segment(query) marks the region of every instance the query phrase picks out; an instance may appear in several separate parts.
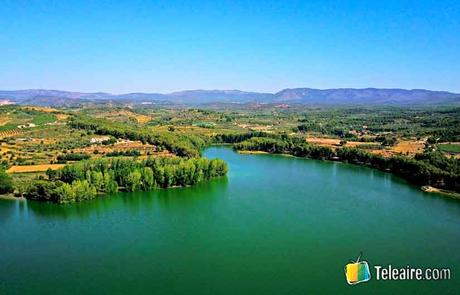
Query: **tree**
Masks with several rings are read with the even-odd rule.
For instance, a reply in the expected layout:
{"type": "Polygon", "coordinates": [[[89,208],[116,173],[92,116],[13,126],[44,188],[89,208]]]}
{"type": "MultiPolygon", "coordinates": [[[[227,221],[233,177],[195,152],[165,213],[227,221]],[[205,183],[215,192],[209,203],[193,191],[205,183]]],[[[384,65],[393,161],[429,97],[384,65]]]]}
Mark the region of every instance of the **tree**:
{"type": "Polygon", "coordinates": [[[47,176],[50,181],[51,179],[51,181],[56,179],[57,176],[57,172],[54,170],[50,168],[48,168],[45,173],[46,173],[47,176]]]}
{"type": "Polygon", "coordinates": [[[154,178],[152,169],[149,167],[145,167],[141,169],[141,175],[142,189],[146,191],[147,190],[151,190],[155,185],[155,180],[154,178]]]}
{"type": "Polygon", "coordinates": [[[174,175],[175,175],[174,167],[170,166],[165,166],[164,169],[164,179],[163,186],[165,187],[169,187],[175,184],[175,179],[174,175]]]}
{"type": "Polygon", "coordinates": [[[92,187],[87,180],[75,180],[77,181],[73,182],[71,187],[75,194],[75,200],[77,201],[81,201],[93,199],[96,195],[96,189],[93,185],[92,187]]]}
{"type": "Polygon", "coordinates": [[[217,159],[212,159],[210,163],[210,175],[211,177],[215,177],[222,176],[226,174],[228,170],[228,168],[226,164],[223,160],[217,159]]]}
{"type": "Polygon", "coordinates": [[[24,194],[27,199],[50,201],[55,202],[57,198],[56,191],[56,187],[57,187],[55,182],[46,181],[42,180],[33,180],[27,187],[22,189],[24,194]]]}
{"type": "Polygon", "coordinates": [[[56,201],[59,203],[68,203],[75,202],[76,198],[76,194],[72,186],[73,185],[71,185],[67,183],[64,183],[56,189],[57,199],[56,201]]]}
{"type": "Polygon", "coordinates": [[[135,191],[139,190],[141,187],[141,181],[142,177],[141,173],[137,170],[134,171],[129,173],[127,178],[126,179],[126,184],[125,182],[126,188],[127,190],[132,192],[135,191]]]}
{"type": "Polygon", "coordinates": [[[79,180],[84,179],[84,173],[80,166],[81,165],[66,165],[61,169],[59,170],[58,175],[61,181],[68,183],[71,183],[76,180],[81,179],[79,180]]]}
{"type": "Polygon", "coordinates": [[[4,194],[9,193],[13,191],[13,181],[11,177],[2,169],[0,169],[0,194],[4,194]]]}
{"type": "Polygon", "coordinates": [[[88,180],[92,186],[93,186],[97,189],[95,190],[102,191],[104,188],[104,177],[102,173],[103,172],[95,171],[91,171],[90,174],[90,176],[88,180]]]}
{"type": "Polygon", "coordinates": [[[116,181],[114,179],[113,171],[109,171],[105,173],[104,174],[104,188],[105,192],[110,193],[114,193],[118,191],[118,185],[116,181]]]}
{"type": "Polygon", "coordinates": [[[165,179],[164,176],[164,168],[162,167],[155,167],[153,170],[154,178],[157,184],[163,186],[164,186],[165,179]]]}

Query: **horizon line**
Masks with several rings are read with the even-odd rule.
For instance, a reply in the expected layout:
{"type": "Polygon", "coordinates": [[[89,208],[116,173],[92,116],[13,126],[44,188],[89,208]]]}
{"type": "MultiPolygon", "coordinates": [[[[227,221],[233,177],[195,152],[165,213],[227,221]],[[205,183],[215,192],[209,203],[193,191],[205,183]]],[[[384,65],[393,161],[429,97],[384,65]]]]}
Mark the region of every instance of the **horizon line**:
{"type": "Polygon", "coordinates": [[[116,96],[122,95],[133,94],[150,94],[169,95],[177,93],[185,92],[200,91],[231,91],[248,93],[269,94],[276,94],[282,91],[289,90],[307,89],[324,91],[327,90],[368,90],[372,89],[377,90],[394,90],[415,91],[419,90],[424,91],[440,92],[444,92],[454,94],[460,94],[460,93],[446,90],[437,90],[422,88],[406,88],[368,87],[361,88],[353,87],[323,88],[301,87],[294,87],[292,88],[284,88],[279,90],[275,92],[255,91],[236,89],[201,89],[203,88],[189,89],[177,90],[169,92],[159,92],[137,91],[121,93],[116,93],[101,91],[80,91],[55,89],[39,88],[15,89],[16,90],[0,89],[0,91],[16,92],[21,91],[52,91],[73,93],[90,94],[104,94],[116,96]]]}

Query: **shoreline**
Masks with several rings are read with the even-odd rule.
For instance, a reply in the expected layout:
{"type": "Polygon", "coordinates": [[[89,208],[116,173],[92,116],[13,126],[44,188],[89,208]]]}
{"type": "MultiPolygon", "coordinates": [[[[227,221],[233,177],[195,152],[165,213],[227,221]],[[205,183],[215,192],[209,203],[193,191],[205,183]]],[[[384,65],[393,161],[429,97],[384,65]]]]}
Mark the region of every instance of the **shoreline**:
{"type": "Polygon", "coordinates": [[[421,186],[420,189],[425,192],[431,193],[435,193],[443,195],[443,196],[455,199],[460,200],[460,193],[455,192],[453,191],[436,188],[429,185],[424,185],[426,186],[421,186]]]}
{"type": "Polygon", "coordinates": [[[274,155],[278,156],[289,157],[301,158],[303,157],[298,157],[290,154],[288,153],[272,153],[264,151],[255,151],[235,150],[236,152],[240,154],[255,155],[274,155]]]}
{"type": "Polygon", "coordinates": [[[237,153],[242,154],[271,154],[271,153],[263,151],[247,151],[245,150],[239,151],[237,149],[237,153]]]}
{"type": "MultiPolygon", "coordinates": [[[[442,196],[447,197],[454,199],[460,200],[460,193],[453,191],[438,188],[430,186],[431,185],[426,185],[419,187],[423,192],[438,194],[442,196]]],[[[242,154],[247,154],[251,155],[264,154],[277,155],[282,156],[289,157],[304,158],[302,157],[298,157],[290,154],[282,153],[280,154],[276,153],[272,153],[264,151],[260,151],[240,150],[235,150],[237,153],[242,154]]],[[[336,160],[335,162],[346,163],[354,165],[356,165],[356,164],[345,162],[340,160],[336,160]]],[[[371,166],[365,166],[367,167],[378,170],[380,170],[376,168],[371,166]]],[[[396,175],[390,171],[385,171],[387,172],[396,175]]],[[[315,160],[326,161],[326,160],[315,159],[315,160]]],[[[409,181],[407,182],[412,184],[414,184],[409,181]]]]}
{"type": "Polygon", "coordinates": [[[0,194],[0,200],[13,200],[26,201],[26,198],[24,197],[16,197],[12,194],[0,194]]]}

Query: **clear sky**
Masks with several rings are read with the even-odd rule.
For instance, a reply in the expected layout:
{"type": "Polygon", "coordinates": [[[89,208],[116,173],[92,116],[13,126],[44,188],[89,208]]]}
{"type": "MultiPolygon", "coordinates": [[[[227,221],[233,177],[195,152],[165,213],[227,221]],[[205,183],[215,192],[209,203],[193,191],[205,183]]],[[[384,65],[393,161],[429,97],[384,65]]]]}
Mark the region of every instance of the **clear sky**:
{"type": "Polygon", "coordinates": [[[460,1],[365,1],[191,1],[41,1],[3,0],[0,7],[0,90],[39,88],[78,91],[103,91],[115,93],[136,92],[166,92],[188,89],[235,89],[273,92],[285,88],[303,87],[322,88],[354,87],[419,88],[460,92],[460,1]]]}

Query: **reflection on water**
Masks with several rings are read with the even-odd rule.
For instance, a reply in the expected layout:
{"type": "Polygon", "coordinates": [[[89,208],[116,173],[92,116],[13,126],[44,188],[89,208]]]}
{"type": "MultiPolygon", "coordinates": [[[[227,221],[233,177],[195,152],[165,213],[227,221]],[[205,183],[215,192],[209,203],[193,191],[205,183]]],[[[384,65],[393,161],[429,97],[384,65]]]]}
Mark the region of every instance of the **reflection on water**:
{"type": "Polygon", "coordinates": [[[158,189],[148,192],[116,193],[85,202],[61,205],[57,204],[34,201],[21,201],[13,200],[0,202],[0,220],[6,221],[16,215],[27,217],[28,209],[34,214],[41,217],[66,219],[75,218],[85,218],[91,215],[116,210],[127,210],[132,214],[136,214],[141,210],[145,210],[151,208],[157,204],[165,209],[172,207],[183,207],[192,206],[198,202],[212,202],[215,197],[225,195],[228,182],[227,176],[204,183],[201,183],[193,187],[165,189],[158,189]]]}
{"type": "Polygon", "coordinates": [[[157,191],[156,194],[158,198],[158,204],[165,209],[172,209],[180,207],[190,207],[197,203],[210,203],[216,200],[217,197],[221,198],[226,195],[228,183],[228,177],[223,177],[206,183],[200,184],[192,188],[181,188],[161,190],[157,191]]]}
{"type": "Polygon", "coordinates": [[[62,204],[62,205],[50,203],[44,203],[36,201],[27,201],[27,205],[32,213],[38,216],[48,218],[57,218],[66,219],[78,217],[83,219],[93,213],[102,212],[113,209],[116,204],[113,200],[117,197],[116,194],[94,200],[86,202],[70,204],[62,204]]]}

